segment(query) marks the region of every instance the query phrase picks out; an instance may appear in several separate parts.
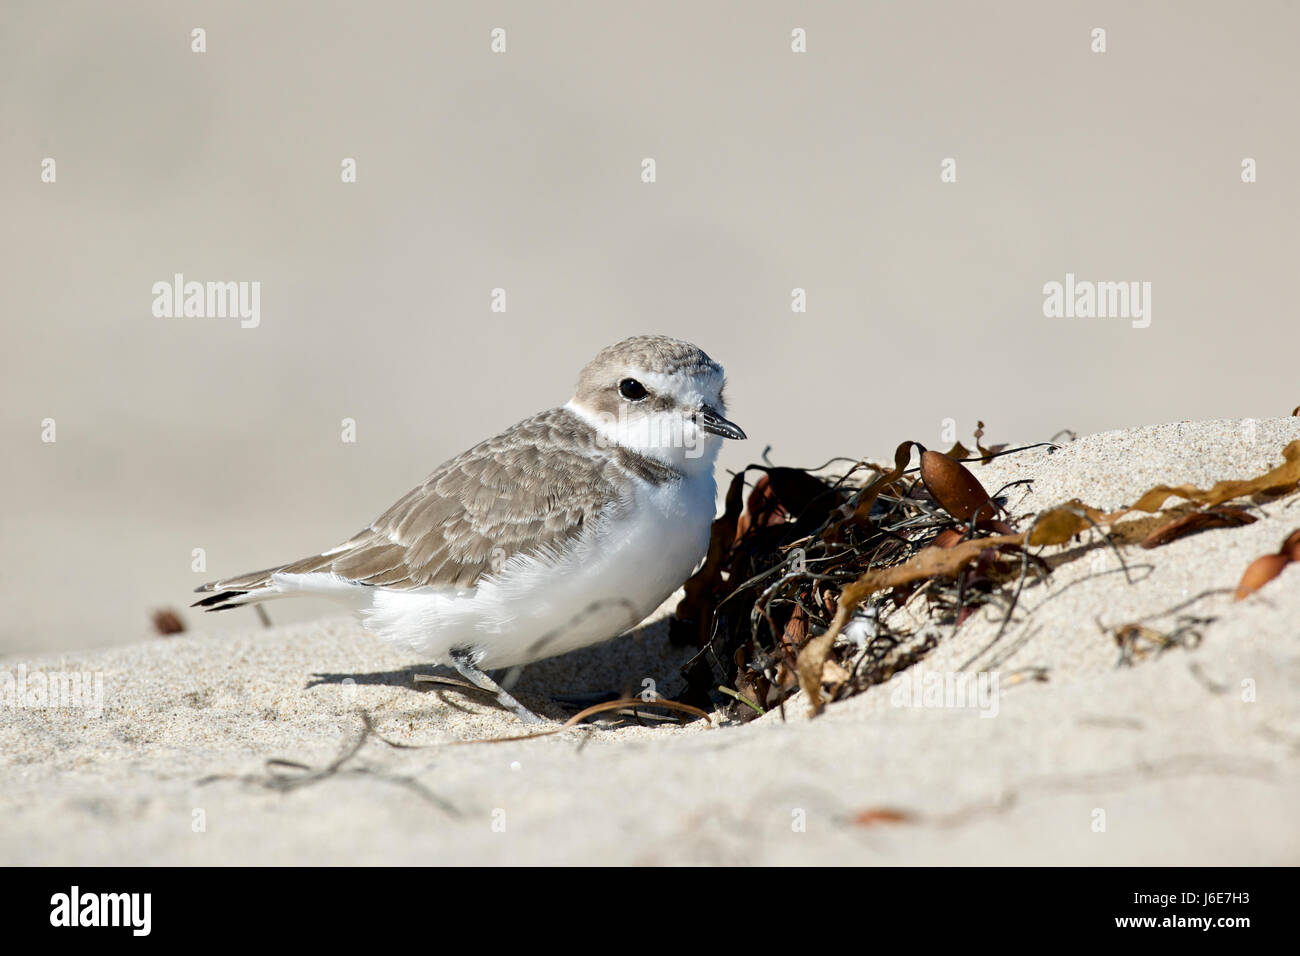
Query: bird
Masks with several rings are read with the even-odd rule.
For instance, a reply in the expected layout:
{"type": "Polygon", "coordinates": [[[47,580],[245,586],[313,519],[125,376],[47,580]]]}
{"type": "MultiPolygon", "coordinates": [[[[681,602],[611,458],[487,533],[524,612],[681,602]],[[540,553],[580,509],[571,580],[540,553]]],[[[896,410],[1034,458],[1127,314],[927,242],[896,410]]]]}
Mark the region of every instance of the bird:
{"type": "Polygon", "coordinates": [[[724,368],[696,345],[663,335],[637,335],[601,349],[581,370],[570,401],[525,419],[447,461],[361,531],[337,546],[297,561],[203,584],[195,591],[209,594],[192,605],[214,612],[295,595],[331,596],[354,609],[369,632],[434,664],[451,667],[527,723],[541,721],[486,672],[506,668],[514,678],[525,664],[612,639],[632,629],[683,584],[705,556],[716,511],[715,464],[724,439],[745,440],[744,430],[726,418],[724,368]]]}

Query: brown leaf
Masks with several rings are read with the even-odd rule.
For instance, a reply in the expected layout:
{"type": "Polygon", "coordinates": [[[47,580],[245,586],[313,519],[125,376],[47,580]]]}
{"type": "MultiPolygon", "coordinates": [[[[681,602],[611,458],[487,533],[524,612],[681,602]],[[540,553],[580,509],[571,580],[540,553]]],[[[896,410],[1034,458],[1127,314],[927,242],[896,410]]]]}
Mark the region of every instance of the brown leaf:
{"type": "Polygon", "coordinates": [[[158,634],[165,636],[185,632],[185,623],[174,610],[167,608],[155,611],[152,616],[152,623],[158,634]]]}
{"type": "Polygon", "coordinates": [[[1279,575],[1290,561],[1286,554],[1270,554],[1258,558],[1247,568],[1242,577],[1235,594],[1235,600],[1241,600],[1257,590],[1279,575]]]}
{"type": "Polygon", "coordinates": [[[902,477],[910,460],[911,450],[916,443],[906,440],[897,446],[894,459],[895,465],[893,471],[879,476],[864,488],[860,494],[856,507],[837,527],[828,531],[827,537],[832,540],[836,539],[839,527],[845,524],[865,523],[876,499],[882,491],[902,477]]]}
{"type": "Polygon", "coordinates": [[[914,820],[914,815],[908,812],[886,807],[864,809],[852,817],[851,823],[856,826],[869,826],[908,823],[914,820]]]}
{"type": "MultiPolygon", "coordinates": [[[[984,537],[964,541],[947,550],[930,547],[923,549],[906,562],[897,566],[869,571],[844,589],[844,594],[860,586],[868,587],[867,593],[935,576],[953,577],[970,561],[978,557],[984,550],[1007,544],[1021,546],[1024,542],[1024,534],[1013,534],[984,537]]],[[[837,613],[843,613],[844,599],[842,595],[840,608],[837,613]]]]}
{"type": "Polygon", "coordinates": [[[793,656],[806,640],[809,628],[809,619],[803,608],[796,606],[785,626],[780,642],[793,656]]]}
{"type": "Polygon", "coordinates": [[[827,657],[839,630],[834,628],[808,641],[798,655],[796,669],[800,687],[809,699],[810,715],[815,717],[824,707],[821,689],[823,672],[827,657]]]}
{"type": "MultiPolygon", "coordinates": [[[[1300,482],[1300,439],[1287,444],[1283,451],[1284,463],[1264,474],[1252,479],[1219,481],[1209,490],[1202,490],[1190,485],[1171,486],[1159,485],[1146,492],[1128,511],[1138,510],[1150,513],[1159,510],[1170,496],[1182,497],[1206,505],[1216,505],[1234,498],[1263,493],[1291,490],[1300,482]]],[[[1116,517],[1125,512],[1117,512],[1116,517]]]]}
{"type": "Polygon", "coordinates": [[[1190,485],[1173,486],[1161,485],[1151,488],[1133,505],[1108,514],[1082,504],[1076,499],[1066,505],[1042,513],[1029,540],[1030,545],[1062,544],[1091,524],[1112,524],[1133,511],[1152,513],[1159,511],[1169,497],[1177,496],[1208,506],[1214,506],[1234,498],[1257,494],[1293,490],[1300,481],[1300,439],[1287,445],[1283,450],[1284,463],[1253,479],[1220,481],[1206,491],[1190,485]]]}
{"type": "Polygon", "coordinates": [[[1205,511],[1201,511],[1173,519],[1150,534],[1141,543],[1141,548],[1151,549],[1162,546],[1180,538],[1211,528],[1234,527],[1252,523],[1258,520],[1245,509],[1229,506],[1217,506],[1205,511]]]}
{"type": "Polygon", "coordinates": [[[736,532],[736,541],[742,538],[754,527],[764,527],[782,523],[787,519],[768,474],[764,472],[756,481],[746,501],[746,505],[738,521],[736,532]]]}
{"type": "Polygon", "coordinates": [[[1300,529],[1295,529],[1285,540],[1279,552],[1288,556],[1290,560],[1300,562],[1300,529]]]}
{"type": "Polygon", "coordinates": [[[932,546],[943,549],[948,549],[960,543],[965,538],[965,527],[961,528],[949,528],[942,531],[936,537],[932,543],[932,546]]]}
{"type": "Polygon", "coordinates": [[[921,476],[926,488],[938,503],[955,518],[962,522],[992,518],[997,509],[987,492],[975,476],[959,462],[940,452],[926,449],[921,456],[921,476]]]}
{"type": "Polygon", "coordinates": [[[676,617],[682,621],[693,622],[698,628],[698,646],[703,646],[707,641],[715,601],[719,598],[717,592],[721,583],[721,573],[736,538],[737,525],[741,512],[744,488],[744,471],[734,475],[728,490],[724,513],[713,522],[708,550],[703,565],[683,586],[684,596],[676,608],[676,617]]]}
{"type": "Polygon", "coordinates": [[[1042,512],[1038,517],[1029,536],[1028,543],[1032,546],[1064,544],[1077,534],[1091,526],[1093,522],[1101,522],[1105,516],[1098,509],[1092,508],[1075,499],[1065,505],[1042,512]]]}

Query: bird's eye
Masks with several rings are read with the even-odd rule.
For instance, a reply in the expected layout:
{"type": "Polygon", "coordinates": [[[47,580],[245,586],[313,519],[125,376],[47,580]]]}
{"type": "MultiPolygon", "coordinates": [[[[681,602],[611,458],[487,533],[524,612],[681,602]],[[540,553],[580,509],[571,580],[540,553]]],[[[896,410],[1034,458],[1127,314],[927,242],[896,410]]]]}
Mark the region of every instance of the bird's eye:
{"type": "Polygon", "coordinates": [[[639,401],[645,398],[648,393],[646,389],[641,383],[634,379],[623,379],[619,384],[618,389],[621,396],[630,401],[639,401]]]}

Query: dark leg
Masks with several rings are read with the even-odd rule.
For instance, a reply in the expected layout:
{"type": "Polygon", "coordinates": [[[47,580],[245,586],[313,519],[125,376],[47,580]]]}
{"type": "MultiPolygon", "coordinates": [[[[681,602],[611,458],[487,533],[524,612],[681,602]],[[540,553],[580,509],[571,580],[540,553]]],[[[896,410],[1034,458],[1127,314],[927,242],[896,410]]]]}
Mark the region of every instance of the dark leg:
{"type": "Polygon", "coordinates": [[[473,662],[472,655],[467,651],[452,650],[452,663],[455,668],[464,678],[477,687],[494,695],[500,705],[511,711],[523,721],[527,723],[544,723],[543,719],[533,713],[521,704],[511,695],[494,681],[473,662]]]}

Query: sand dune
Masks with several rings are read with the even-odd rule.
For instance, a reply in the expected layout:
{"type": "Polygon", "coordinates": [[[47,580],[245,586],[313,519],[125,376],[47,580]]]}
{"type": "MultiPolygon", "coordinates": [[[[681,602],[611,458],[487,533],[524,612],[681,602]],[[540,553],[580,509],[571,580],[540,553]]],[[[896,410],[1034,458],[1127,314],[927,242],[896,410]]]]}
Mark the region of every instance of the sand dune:
{"type": "MultiPolygon", "coordinates": [[[[1226,864],[1300,863],[1300,563],[1239,603],[1230,595],[1246,565],[1300,525],[1300,495],[1262,503],[1256,524],[1201,533],[1155,550],[1126,549],[1127,577],[1110,549],[1074,545],[1046,584],[1026,590],[1019,615],[999,641],[995,616],[984,612],[942,637],[920,672],[985,671],[1001,675],[993,718],[969,708],[898,706],[889,686],[875,688],[810,720],[800,702],[745,725],[579,728],[538,740],[463,746],[460,742],[521,733],[520,724],[481,697],[412,682],[421,662],[395,654],[342,617],[265,630],[250,615],[198,619],[203,631],[59,657],[0,660],[0,672],[102,674],[103,706],[13,708],[0,723],[0,863],[1007,863],[1226,864]],[[1135,621],[1167,634],[1194,618],[1200,639],[1122,667],[1112,629],[1135,621]],[[363,729],[362,710],[390,745],[373,736],[331,774],[312,777],[349,749],[363,729]]],[[[1011,495],[1012,514],[1023,514],[1075,497],[1107,509],[1130,501],[1155,482],[1210,483],[1259,473],[1279,461],[1282,446],[1300,437],[1300,418],[1182,423],[1088,436],[1052,454],[1043,449],[995,462],[977,471],[987,487],[1031,477],[1011,495]]],[[[521,700],[553,717],[567,714],[550,695],[635,688],[648,676],[670,692],[685,652],[668,646],[662,619],[610,644],[533,666],[517,688],[521,700]]]]}

